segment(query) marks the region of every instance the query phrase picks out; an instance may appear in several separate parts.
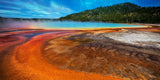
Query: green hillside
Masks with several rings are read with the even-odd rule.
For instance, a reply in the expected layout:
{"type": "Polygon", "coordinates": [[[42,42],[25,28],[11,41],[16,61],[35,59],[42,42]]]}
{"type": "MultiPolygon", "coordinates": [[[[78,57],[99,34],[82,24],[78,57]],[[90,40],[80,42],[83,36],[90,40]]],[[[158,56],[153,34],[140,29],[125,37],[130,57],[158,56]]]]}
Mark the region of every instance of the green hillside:
{"type": "Polygon", "coordinates": [[[106,22],[123,23],[160,23],[160,7],[141,7],[131,3],[121,3],[123,4],[112,5],[114,6],[103,7],[95,8],[97,9],[88,10],[78,13],[67,15],[69,16],[61,17],[60,20],[65,20],[82,21],[99,21],[106,22]]]}

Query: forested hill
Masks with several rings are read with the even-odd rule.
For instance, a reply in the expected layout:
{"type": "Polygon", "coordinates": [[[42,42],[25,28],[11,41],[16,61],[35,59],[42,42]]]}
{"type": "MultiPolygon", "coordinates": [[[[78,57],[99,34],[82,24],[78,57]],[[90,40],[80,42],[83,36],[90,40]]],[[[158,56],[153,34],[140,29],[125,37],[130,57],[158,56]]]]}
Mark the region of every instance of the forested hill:
{"type": "Polygon", "coordinates": [[[160,23],[160,7],[141,7],[131,3],[121,3],[123,4],[112,5],[114,6],[103,7],[95,8],[97,9],[88,10],[78,13],[67,15],[69,16],[61,17],[60,20],[65,20],[82,21],[99,21],[106,22],[123,23],[160,23]]]}

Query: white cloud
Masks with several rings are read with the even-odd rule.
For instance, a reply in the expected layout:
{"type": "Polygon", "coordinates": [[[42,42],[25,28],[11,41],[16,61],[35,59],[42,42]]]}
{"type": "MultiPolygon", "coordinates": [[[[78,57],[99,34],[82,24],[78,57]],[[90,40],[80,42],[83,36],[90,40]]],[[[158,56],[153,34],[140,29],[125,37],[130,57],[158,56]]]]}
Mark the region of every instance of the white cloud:
{"type": "MultiPolygon", "coordinates": [[[[20,6],[21,7],[17,7],[13,6],[14,7],[12,8],[12,6],[7,6],[7,8],[8,8],[13,9],[17,9],[12,11],[10,10],[3,10],[2,12],[2,10],[0,11],[4,14],[11,13],[13,13],[13,15],[15,14],[15,16],[20,16],[16,14],[15,13],[17,13],[22,14],[27,16],[28,14],[28,17],[36,15],[42,17],[43,14],[44,17],[48,17],[51,16],[52,18],[56,17],[54,18],[60,17],[65,15],[70,14],[74,12],[73,10],[65,6],[61,5],[58,4],[52,1],[51,0],[50,5],[46,6],[42,4],[40,4],[35,1],[31,1],[23,2],[25,1],[20,1],[16,0],[18,1],[12,1],[14,2],[6,0],[4,1],[3,2],[16,5],[16,6],[20,6]]],[[[4,7],[6,6],[1,6],[4,7]]]]}
{"type": "Polygon", "coordinates": [[[72,13],[75,12],[71,9],[61,5],[59,5],[53,2],[51,2],[51,8],[55,10],[56,11],[66,13],[72,13]]]}

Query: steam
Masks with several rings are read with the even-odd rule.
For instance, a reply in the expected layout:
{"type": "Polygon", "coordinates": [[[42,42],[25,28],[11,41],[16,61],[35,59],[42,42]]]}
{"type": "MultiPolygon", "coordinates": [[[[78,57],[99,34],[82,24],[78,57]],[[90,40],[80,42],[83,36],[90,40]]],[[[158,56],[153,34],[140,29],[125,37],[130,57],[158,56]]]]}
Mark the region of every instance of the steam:
{"type": "Polygon", "coordinates": [[[24,20],[20,19],[16,20],[18,19],[0,19],[0,29],[7,28],[32,28],[36,29],[34,28],[39,29],[91,29],[106,28],[110,28],[125,27],[145,27],[147,26],[135,25],[120,24],[116,23],[117,24],[113,23],[109,23],[95,22],[82,22],[66,21],[61,21],[63,22],[56,20],[52,20],[36,19],[37,20],[32,19],[28,19],[24,20]]]}
{"type": "Polygon", "coordinates": [[[38,27],[39,25],[37,24],[40,24],[45,21],[39,20],[35,20],[37,21],[31,20],[21,20],[7,19],[1,19],[0,22],[0,29],[9,28],[29,28],[38,27]]]}

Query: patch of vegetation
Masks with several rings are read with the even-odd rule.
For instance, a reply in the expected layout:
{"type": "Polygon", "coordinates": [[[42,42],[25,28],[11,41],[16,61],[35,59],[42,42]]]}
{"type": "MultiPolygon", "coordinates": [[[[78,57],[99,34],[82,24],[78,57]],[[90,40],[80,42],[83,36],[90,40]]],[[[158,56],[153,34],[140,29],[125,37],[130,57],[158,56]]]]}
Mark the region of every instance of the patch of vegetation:
{"type": "Polygon", "coordinates": [[[101,7],[91,10],[87,10],[79,13],[71,14],[67,16],[63,17],[62,17],[58,20],[67,20],[80,21],[84,22],[82,21],[99,21],[106,22],[123,23],[160,23],[160,7],[141,7],[131,3],[122,3],[124,4],[119,4],[111,6],[105,7],[101,7]]]}

